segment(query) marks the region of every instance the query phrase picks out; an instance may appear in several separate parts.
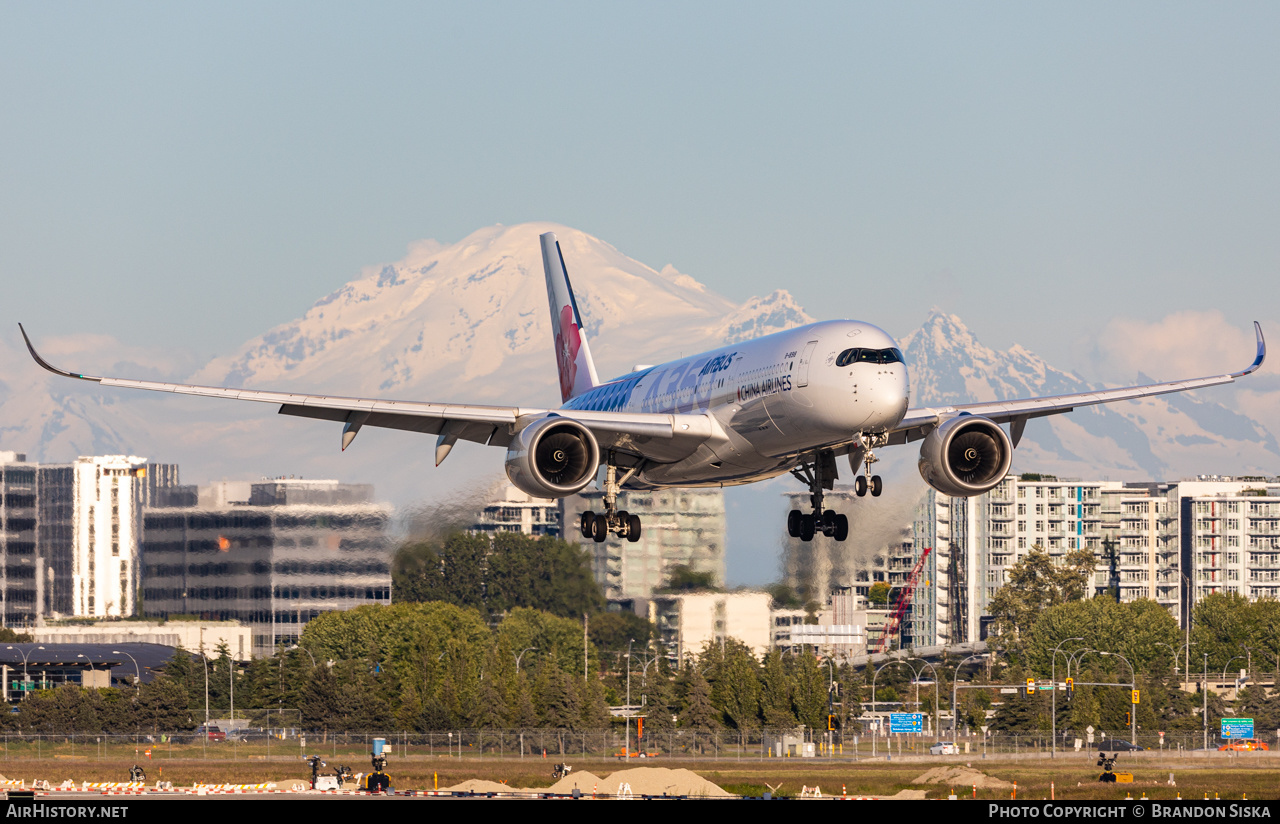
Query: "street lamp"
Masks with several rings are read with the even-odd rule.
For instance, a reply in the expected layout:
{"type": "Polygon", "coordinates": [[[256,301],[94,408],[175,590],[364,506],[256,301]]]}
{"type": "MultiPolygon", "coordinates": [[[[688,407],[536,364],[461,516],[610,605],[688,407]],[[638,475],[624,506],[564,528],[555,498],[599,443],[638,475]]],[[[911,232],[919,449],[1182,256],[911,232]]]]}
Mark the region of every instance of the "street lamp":
{"type": "Polygon", "coordinates": [[[986,659],[989,655],[986,653],[971,655],[965,659],[957,666],[953,675],[952,708],[952,722],[951,738],[954,740],[957,734],[958,717],[957,702],[957,682],[959,671],[969,660],[980,659],[986,659]]]}
{"type": "MultiPolygon", "coordinates": [[[[872,698],[872,720],[873,724],[879,724],[879,719],[876,718],[876,684],[879,672],[883,669],[893,664],[904,663],[902,659],[891,659],[876,669],[873,675],[872,698]]],[[[876,754],[876,747],[879,729],[873,732],[873,758],[876,754]]]]}
{"type": "Polygon", "coordinates": [[[27,668],[27,662],[29,654],[37,650],[44,650],[46,647],[39,646],[24,652],[22,649],[10,645],[6,647],[7,650],[18,651],[23,658],[24,668],[24,687],[22,699],[25,700],[29,692],[30,681],[27,668]]]}
{"type": "MultiPolygon", "coordinates": [[[[919,672],[922,672],[925,666],[928,666],[933,674],[935,690],[935,698],[934,713],[935,717],[934,730],[936,734],[939,730],[940,726],[939,717],[939,700],[937,671],[933,664],[922,658],[916,657],[911,657],[903,660],[908,661],[920,661],[923,665],[919,672]]],[[[917,709],[919,704],[918,695],[919,677],[919,673],[914,671],[916,680],[917,700],[917,709]]]]}
{"type": "Polygon", "coordinates": [[[1174,667],[1175,679],[1179,673],[1178,658],[1178,652],[1176,648],[1170,644],[1163,642],[1154,642],[1154,645],[1159,646],[1164,646],[1170,649],[1174,659],[1174,667]]]}
{"type": "Polygon", "coordinates": [[[535,651],[538,649],[534,647],[524,648],[515,658],[516,666],[516,673],[518,676],[520,669],[520,662],[523,656],[527,652],[531,651],[535,651]]]}
{"type": "MultiPolygon", "coordinates": [[[[1136,675],[1132,666],[1123,655],[1119,653],[1100,651],[1100,655],[1118,657],[1130,668],[1131,674],[1130,688],[1132,697],[1132,691],[1136,689],[1136,675]]],[[[1131,698],[1130,727],[1130,743],[1136,745],[1136,714],[1137,706],[1133,704],[1131,698]]]]}
{"type": "Polygon", "coordinates": [[[1057,690],[1056,673],[1056,657],[1062,645],[1071,641],[1080,640],[1084,640],[1084,638],[1078,636],[1062,640],[1054,649],[1051,664],[1051,689],[1052,693],[1051,710],[1051,734],[1052,738],[1051,749],[1051,758],[1056,758],[1056,694],[1057,690]]]}
{"type": "Polygon", "coordinates": [[[135,684],[136,688],[140,693],[140,669],[136,660],[133,656],[126,652],[113,650],[111,654],[119,655],[123,654],[129,657],[135,665],[135,684]]]}

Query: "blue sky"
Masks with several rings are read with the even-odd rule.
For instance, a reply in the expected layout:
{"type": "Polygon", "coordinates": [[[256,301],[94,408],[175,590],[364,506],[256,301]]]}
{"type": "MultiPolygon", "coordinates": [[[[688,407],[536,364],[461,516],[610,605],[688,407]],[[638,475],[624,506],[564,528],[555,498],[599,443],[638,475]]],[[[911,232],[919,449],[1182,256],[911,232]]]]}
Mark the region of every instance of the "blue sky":
{"type": "MultiPolygon", "coordinates": [[[[655,268],[669,263],[735,300],[785,287],[816,317],[862,317],[899,336],[916,327],[934,304],[961,316],[988,345],[1004,348],[1016,342],[1092,379],[1130,380],[1150,347],[1154,377],[1173,378],[1203,350],[1196,338],[1243,334],[1238,369],[1248,361],[1249,320],[1259,319],[1279,341],[1280,201],[1280,5],[1263,3],[678,3],[6,3],[0,4],[0,277],[5,331],[20,319],[42,334],[110,333],[124,345],[182,347],[202,361],[293,317],[369,264],[399,259],[415,239],[454,241],[482,226],[545,218],[581,228],[655,268]],[[1123,352],[1096,341],[1119,325],[1126,333],[1123,352]],[[1167,321],[1189,311],[1211,319],[1201,329],[1167,321]]],[[[1276,409],[1280,385],[1273,373],[1257,375],[1250,414],[1276,409]]]]}

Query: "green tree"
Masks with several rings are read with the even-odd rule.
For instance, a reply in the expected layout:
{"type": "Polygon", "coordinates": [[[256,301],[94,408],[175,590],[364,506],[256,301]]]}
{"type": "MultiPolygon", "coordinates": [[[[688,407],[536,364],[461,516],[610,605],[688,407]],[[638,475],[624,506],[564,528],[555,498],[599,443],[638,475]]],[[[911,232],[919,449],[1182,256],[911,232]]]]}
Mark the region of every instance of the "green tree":
{"type": "Polygon", "coordinates": [[[724,724],[731,729],[746,730],[758,728],[760,723],[760,699],[759,664],[747,646],[736,639],[727,639],[723,645],[709,644],[704,650],[700,660],[703,666],[708,668],[712,704],[721,712],[724,724]]]}
{"type": "Polygon", "coordinates": [[[1051,606],[1084,599],[1095,563],[1092,553],[1086,550],[1075,550],[1066,554],[1059,563],[1037,544],[1009,571],[1007,582],[997,591],[989,606],[989,613],[996,618],[993,629],[1008,643],[1016,644],[1021,635],[1029,631],[1037,618],[1051,606]]]}
{"type": "Polygon", "coordinates": [[[792,680],[780,652],[775,648],[765,656],[762,667],[760,703],[764,726],[770,729],[789,729],[795,727],[797,721],[793,705],[793,689],[792,680]]]}
{"type": "Polygon", "coordinates": [[[669,593],[699,591],[717,591],[714,572],[694,570],[690,565],[678,564],[671,567],[667,577],[667,583],[657,592],[669,593]]]}
{"type": "Polygon", "coordinates": [[[878,608],[882,608],[888,604],[891,590],[890,586],[886,583],[881,581],[873,584],[868,591],[868,602],[878,608]]]}
{"type": "Polygon", "coordinates": [[[655,627],[648,620],[628,611],[604,612],[592,615],[589,620],[589,639],[600,650],[605,653],[623,651],[627,649],[630,642],[633,650],[644,650],[656,636],[655,627]]]}

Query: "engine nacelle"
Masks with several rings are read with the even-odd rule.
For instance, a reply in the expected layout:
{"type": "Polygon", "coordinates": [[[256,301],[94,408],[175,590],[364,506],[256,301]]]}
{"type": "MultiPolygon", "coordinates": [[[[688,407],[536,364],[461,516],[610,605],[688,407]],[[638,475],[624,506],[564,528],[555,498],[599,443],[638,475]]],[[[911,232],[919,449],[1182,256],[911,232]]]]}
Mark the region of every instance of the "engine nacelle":
{"type": "Polygon", "coordinates": [[[921,475],[928,484],[938,491],[953,497],[966,497],[978,495],[995,487],[1007,474],[1011,465],[1013,446],[1008,436],[999,425],[987,418],[976,416],[963,415],[947,420],[932,431],[922,443],[918,465],[921,475]]]}
{"type": "Polygon", "coordinates": [[[579,422],[559,416],[548,416],[535,421],[522,429],[508,447],[505,469],[510,480],[518,488],[532,496],[546,498],[561,498],[578,492],[595,478],[599,462],[599,446],[592,432],[579,422]]]}

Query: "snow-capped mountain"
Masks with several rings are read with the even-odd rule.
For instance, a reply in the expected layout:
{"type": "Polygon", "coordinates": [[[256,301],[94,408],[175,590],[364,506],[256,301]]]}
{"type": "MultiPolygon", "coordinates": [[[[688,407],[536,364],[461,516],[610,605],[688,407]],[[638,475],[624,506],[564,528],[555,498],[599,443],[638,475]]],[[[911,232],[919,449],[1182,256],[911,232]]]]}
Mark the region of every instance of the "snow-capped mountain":
{"type": "MultiPolygon", "coordinates": [[[[193,370],[166,351],[126,353],[109,339],[36,341],[46,356],[61,367],[88,368],[110,351],[119,362],[96,373],[201,383],[388,398],[555,406],[559,397],[538,234],[557,232],[602,379],[629,371],[637,362],[652,363],[813,321],[784,290],[736,304],[669,266],[656,271],[581,231],[549,223],[483,228],[455,244],[421,241],[399,262],[366,269],[358,278],[315,303],[304,315],[247,342],[234,353],[193,370]]],[[[432,468],[433,439],[366,428],[346,454],[338,451],[340,427],[275,415],[273,406],[118,390],[56,378],[32,364],[19,339],[7,334],[0,341],[0,448],[22,452],[39,461],[67,461],[81,454],[126,452],[181,464],[185,482],[285,473],[375,483],[381,497],[405,504],[478,483],[501,472],[502,451],[461,443],[443,468],[432,468]]],[[[1164,479],[1202,472],[1274,474],[1280,462],[1276,441],[1262,426],[1216,402],[1212,389],[1194,396],[1174,395],[1092,409],[1030,422],[1014,467],[1084,477],[1164,479]]],[[[1075,392],[1096,387],[1050,366],[1019,345],[1001,353],[984,346],[957,318],[935,311],[920,329],[901,338],[912,378],[913,405],[1075,392]]]]}
{"type": "Polygon", "coordinates": [[[417,244],[403,262],[367,270],[362,277],[321,299],[302,317],[249,342],[231,357],[216,359],[196,375],[197,382],[224,385],[308,387],[363,396],[558,405],[549,316],[538,236],[545,231],[556,231],[602,379],[631,370],[637,356],[652,363],[812,321],[783,290],[738,306],[669,266],[658,272],[621,254],[614,247],[580,231],[553,224],[531,223],[485,228],[448,247],[431,241],[417,244]]]}

